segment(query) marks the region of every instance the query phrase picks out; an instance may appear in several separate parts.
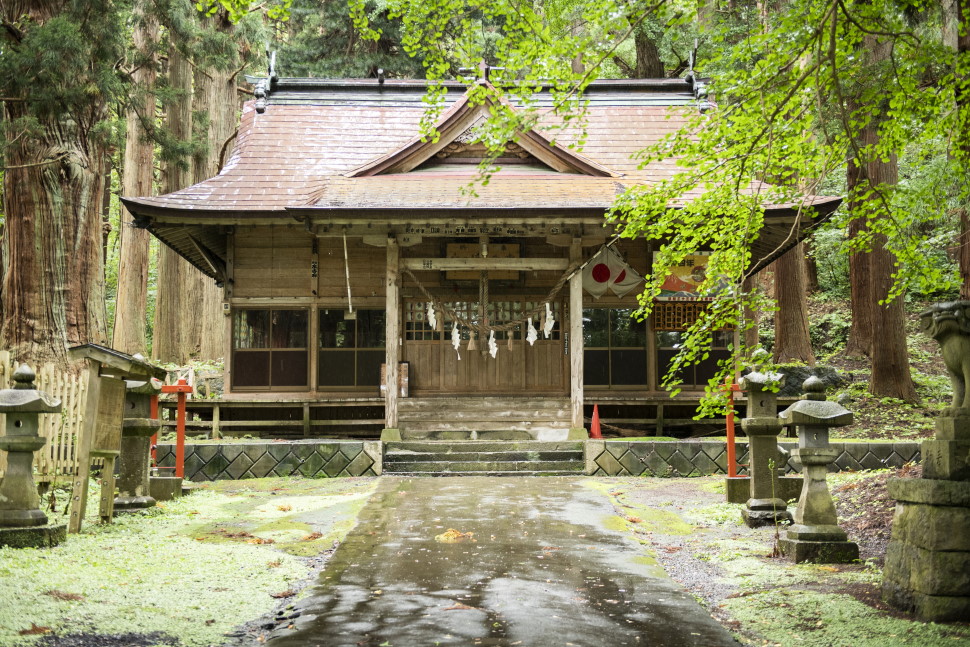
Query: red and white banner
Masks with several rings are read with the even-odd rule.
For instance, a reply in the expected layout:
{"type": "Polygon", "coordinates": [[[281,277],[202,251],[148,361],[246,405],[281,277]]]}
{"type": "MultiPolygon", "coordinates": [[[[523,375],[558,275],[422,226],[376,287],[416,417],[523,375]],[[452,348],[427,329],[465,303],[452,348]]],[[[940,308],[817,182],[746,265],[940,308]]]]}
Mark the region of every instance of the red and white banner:
{"type": "Polygon", "coordinates": [[[642,283],[644,279],[627,264],[612,248],[604,247],[592,258],[583,270],[583,288],[597,299],[609,290],[619,297],[623,297],[642,283]]]}

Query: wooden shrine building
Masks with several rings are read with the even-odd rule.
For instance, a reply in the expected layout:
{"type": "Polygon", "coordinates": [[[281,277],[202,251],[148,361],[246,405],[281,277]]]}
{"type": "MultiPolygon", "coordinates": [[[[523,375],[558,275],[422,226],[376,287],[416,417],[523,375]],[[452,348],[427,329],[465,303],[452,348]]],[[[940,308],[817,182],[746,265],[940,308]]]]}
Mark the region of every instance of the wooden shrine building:
{"type": "MultiPolygon", "coordinates": [[[[425,84],[419,81],[276,79],[259,81],[255,100],[245,104],[235,148],[219,176],[165,196],[123,198],[137,225],[147,229],[224,288],[226,333],[226,401],[302,403],[307,430],[337,426],[351,408],[377,410],[378,426],[410,437],[458,435],[559,439],[582,434],[585,413],[597,402],[606,416],[647,424],[678,416],[686,419],[731,338],[718,332],[712,357],[683,376],[685,389],[676,401],[658,387],[692,312],[702,305],[691,297],[705,259],[699,251],[696,270],[674,280],[674,299],[660,303],[645,323],[631,318],[642,285],[635,273],[647,274],[657,241],[623,240],[604,250],[613,233],[603,216],[616,197],[629,186],[660,181],[675,172],[674,164],[652,164],[641,170],[632,155],[683,124],[683,111],[699,109],[692,82],[678,80],[595,81],[587,91],[588,136],[581,153],[569,148],[569,133],[557,132],[555,145],[539,130],[517,133],[487,184],[472,185],[484,150],[473,135],[489,109],[469,103],[463,84],[451,83],[436,142],[421,141],[419,123],[425,111],[425,84]],[[672,416],[670,407],[680,402],[687,408],[672,416]],[[577,273],[575,268],[599,254],[596,260],[577,273]]],[[[753,257],[764,267],[837,207],[838,198],[811,198],[798,237],[790,237],[798,205],[771,207],[753,257]]]]}

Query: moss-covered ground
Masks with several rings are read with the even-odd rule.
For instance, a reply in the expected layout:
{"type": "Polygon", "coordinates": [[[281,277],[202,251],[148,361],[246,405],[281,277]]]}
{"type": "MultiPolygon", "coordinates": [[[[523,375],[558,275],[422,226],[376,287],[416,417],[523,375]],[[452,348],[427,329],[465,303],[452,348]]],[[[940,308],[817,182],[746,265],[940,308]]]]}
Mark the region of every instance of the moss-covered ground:
{"type": "MultiPolygon", "coordinates": [[[[881,560],[871,557],[875,548],[866,545],[861,563],[838,565],[796,565],[783,559],[770,557],[775,539],[775,528],[748,529],[741,521],[741,506],[725,503],[723,476],[686,479],[600,479],[618,514],[610,522],[623,527],[644,545],[645,554],[655,560],[731,630],[742,644],[822,647],[839,646],[847,647],[912,645],[921,647],[970,645],[970,623],[937,624],[919,622],[887,608],[880,600],[881,560]]],[[[859,493],[885,484],[885,472],[838,473],[829,477],[838,502],[840,515],[856,518],[873,505],[872,497],[861,497],[859,493]]],[[[849,526],[850,540],[862,539],[853,535],[854,526],[849,526]]]]}
{"type": "Polygon", "coordinates": [[[54,549],[0,549],[0,645],[7,647],[36,644],[54,645],[72,635],[86,635],[92,644],[168,645],[182,647],[218,645],[239,625],[270,612],[295,594],[355,522],[358,511],[372,491],[375,479],[257,479],[204,484],[187,497],[163,503],[149,511],[118,515],[112,524],[97,524],[97,487],[93,488],[83,531],[54,549]],[[122,642],[96,642],[95,636],[128,636],[122,642]]]}

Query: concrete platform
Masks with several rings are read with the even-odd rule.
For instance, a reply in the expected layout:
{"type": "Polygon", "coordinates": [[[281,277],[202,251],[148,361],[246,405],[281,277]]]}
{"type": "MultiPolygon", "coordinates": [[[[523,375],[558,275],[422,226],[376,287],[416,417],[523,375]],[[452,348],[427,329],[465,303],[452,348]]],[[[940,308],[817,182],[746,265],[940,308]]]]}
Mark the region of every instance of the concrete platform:
{"type": "Polygon", "coordinates": [[[648,550],[615,528],[615,509],[603,494],[585,485],[583,477],[511,477],[500,479],[468,477],[434,479],[385,477],[358,519],[358,524],[336,551],[309,597],[298,602],[292,628],[280,627],[269,634],[267,644],[280,647],[383,645],[527,645],[531,647],[575,645],[727,646],[737,643],[701,606],[654,563],[648,550]],[[450,528],[468,534],[453,542],[440,541],[450,528]]]}

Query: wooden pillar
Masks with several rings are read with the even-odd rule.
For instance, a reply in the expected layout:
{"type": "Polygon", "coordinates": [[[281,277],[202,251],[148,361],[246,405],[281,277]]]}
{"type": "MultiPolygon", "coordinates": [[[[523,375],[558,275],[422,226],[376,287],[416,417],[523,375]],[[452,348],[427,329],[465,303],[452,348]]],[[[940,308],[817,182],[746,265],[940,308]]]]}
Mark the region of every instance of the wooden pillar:
{"type": "Polygon", "coordinates": [[[83,411],[83,421],[80,431],[80,436],[77,442],[77,471],[73,480],[72,496],[68,532],[73,533],[80,533],[87,503],[89,479],[91,460],[91,450],[95,433],[100,397],[100,364],[92,359],[86,359],[85,373],[87,380],[87,393],[83,411]]]}
{"type": "MultiPolygon", "coordinates": [[[[581,272],[576,272],[569,280],[569,349],[570,377],[571,425],[570,437],[575,437],[582,429],[585,438],[583,407],[584,402],[583,369],[584,350],[582,318],[583,310],[583,288],[582,284],[583,276],[581,272]]],[[[570,265],[578,263],[582,260],[581,239],[573,238],[570,248],[570,265]]]]}
{"type": "Polygon", "coordinates": [[[400,359],[400,289],[399,262],[400,252],[397,238],[389,237],[387,245],[386,294],[386,323],[385,418],[385,429],[396,430],[398,426],[398,414],[397,407],[399,390],[398,385],[398,366],[400,359]]]}

